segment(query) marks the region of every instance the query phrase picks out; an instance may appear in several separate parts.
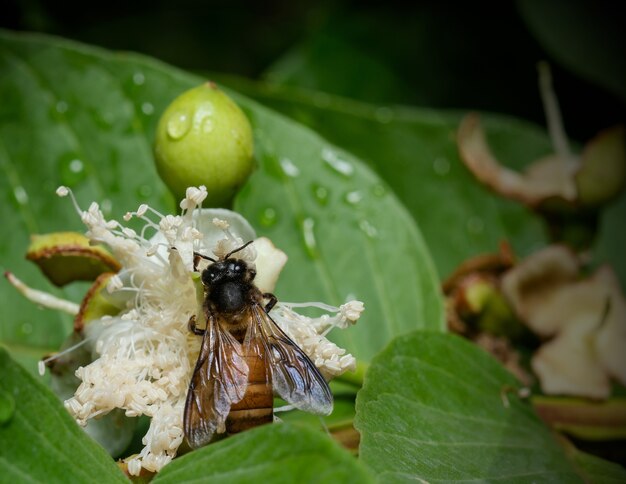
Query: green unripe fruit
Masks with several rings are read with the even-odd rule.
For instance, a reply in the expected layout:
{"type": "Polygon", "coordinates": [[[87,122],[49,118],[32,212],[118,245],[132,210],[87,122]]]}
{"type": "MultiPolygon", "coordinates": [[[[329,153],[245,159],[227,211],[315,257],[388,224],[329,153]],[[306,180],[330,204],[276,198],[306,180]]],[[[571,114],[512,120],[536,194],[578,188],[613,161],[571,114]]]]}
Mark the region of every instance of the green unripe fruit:
{"type": "Polygon", "coordinates": [[[160,118],[156,134],[155,149],[156,167],[162,179],[178,199],[184,198],[187,187],[205,185],[209,194],[204,205],[208,207],[220,207],[229,206],[238,189],[243,185],[253,169],[253,139],[251,127],[245,115],[237,105],[213,83],[208,82],[182,94],[171,103],[160,118]]]}

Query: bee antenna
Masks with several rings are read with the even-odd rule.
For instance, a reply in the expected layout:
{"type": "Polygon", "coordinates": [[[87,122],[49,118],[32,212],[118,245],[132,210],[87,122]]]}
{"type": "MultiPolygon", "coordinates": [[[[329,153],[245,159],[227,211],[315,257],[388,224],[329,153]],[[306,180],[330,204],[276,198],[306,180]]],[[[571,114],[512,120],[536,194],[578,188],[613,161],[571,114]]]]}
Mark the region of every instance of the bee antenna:
{"type": "Polygon", "coordinates": [[[235,253],[240,251],[244,249],[248,246],[253,243],[253,240],[250,240],[250,241],[246,243],[240,247],[234,250],[233,250],[227,254],[226,255],[223,259],[225,260],[229,258],[235,253]]]}
{"type": "Polygon", "coordinates": [[[208,260],[212,262],[217,262],[217,260],[208,256],[206,256],[200,253],[194,251],[193,253],[194,257],[194,271],[197,271],[198,267],[198,262],[199,264],[200,259],[208,260]]]}

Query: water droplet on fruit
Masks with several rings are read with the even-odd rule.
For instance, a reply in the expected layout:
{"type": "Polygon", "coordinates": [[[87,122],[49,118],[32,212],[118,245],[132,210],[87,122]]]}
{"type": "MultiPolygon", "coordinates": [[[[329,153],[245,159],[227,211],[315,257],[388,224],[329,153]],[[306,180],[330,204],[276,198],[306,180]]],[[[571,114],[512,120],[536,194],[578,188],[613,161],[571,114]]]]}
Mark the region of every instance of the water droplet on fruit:
{"type": "Polygon", "coordinates": [[[188,113],[184,111],[175,111],[170,117],[167,122],[167,126],[166,128],[168,136],[174,140],[178,140],[185,136],[189,130],[191,125],[191,121],[190,117],[188,113]]]}

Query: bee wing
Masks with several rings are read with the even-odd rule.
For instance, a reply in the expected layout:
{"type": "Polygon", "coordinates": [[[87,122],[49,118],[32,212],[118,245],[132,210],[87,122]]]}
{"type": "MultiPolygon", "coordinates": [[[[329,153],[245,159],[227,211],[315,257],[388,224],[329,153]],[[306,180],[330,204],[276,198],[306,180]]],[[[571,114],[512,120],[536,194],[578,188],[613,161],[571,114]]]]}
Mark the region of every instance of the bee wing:
{"type": "Polygon", "coordinates": [[[251,324],[244,344],[249,345],[255,344],[264,346],[271,371],[273,387],[280,397],[297,408],[318,415],[329,415],[333,408],[333,396],[326,381],[309,357],[289,338],[271,318],[259,303],[253,303],[251,310],[251,324]]]}
{"type": "Polygon", "coordinates": [[[219,433],[224,432],[226,419],[230,411],[231,405],[240,401],[245,395],[248,377],[248,366],[242,355],[242,348],[239,342],[216,322],[213,317],[209,315],[199,355],[190,383],[185,406],[184,417],[184,433],[191,448],[198,448],[208,443],[216,431],[219,433]]]}

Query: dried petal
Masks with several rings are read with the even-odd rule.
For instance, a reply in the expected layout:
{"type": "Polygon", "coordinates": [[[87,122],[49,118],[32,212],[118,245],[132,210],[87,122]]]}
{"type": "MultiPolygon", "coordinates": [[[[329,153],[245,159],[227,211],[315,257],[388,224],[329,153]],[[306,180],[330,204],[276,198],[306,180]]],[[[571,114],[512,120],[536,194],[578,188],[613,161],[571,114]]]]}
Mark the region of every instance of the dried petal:
{"type": "Polygon", "coordinates": [[[580,262],[574,253],[564,246],[553,245],[531,255],[505,274],[501,283],[502,291],[512,305],[518,316],[538,335],[547,336],[554,334],[565,322],[558,310],[552,315],[550,301],[558,290],[566,283],[576,280],[580,269],[580,262]]]}
{"type": "Polygon", "coordinates": [[[83,299],[81,303],[79,311],[74,320],[74,332],[82,332],[84,325],[93,320],[101,318],[106,315],[116,315],[121,311],[122,307],[115,299],[110,296],[107,289],[109,282],[112,278],[117,276],[112,273],[103,273],[94,282],[83,299]]]}
{"type": "Polygon", "coordinates": [[[43,235],[33,235],[26,257],[37,264],[45,275],[54,285],[61,286],[77,280],[93,281],[103,272],[118,272],[121,266],[113,256],[103,247],[90,245],[88,238],[81,234],[72,232],[59,232],[43,235]]]}

